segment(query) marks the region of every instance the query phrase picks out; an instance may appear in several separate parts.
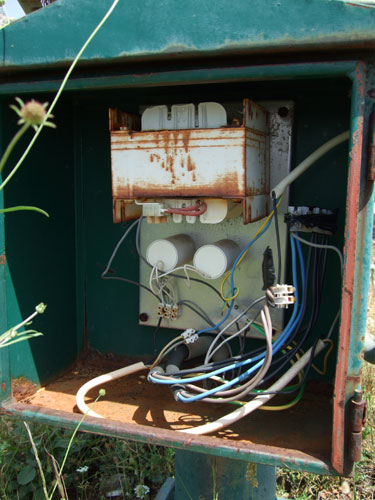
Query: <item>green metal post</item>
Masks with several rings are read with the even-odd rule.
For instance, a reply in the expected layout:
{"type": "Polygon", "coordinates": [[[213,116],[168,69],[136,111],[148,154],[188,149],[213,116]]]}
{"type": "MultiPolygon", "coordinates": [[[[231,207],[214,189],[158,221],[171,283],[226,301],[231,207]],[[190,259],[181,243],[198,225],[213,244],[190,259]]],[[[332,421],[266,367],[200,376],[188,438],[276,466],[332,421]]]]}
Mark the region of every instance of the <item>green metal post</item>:
{"type": "Polygon", "coordinates": [[[187,451],[176,450],[174,500],[271,500],[276,500],[276,469],[272,466],[260,465],[249,462],[187,451]]]}

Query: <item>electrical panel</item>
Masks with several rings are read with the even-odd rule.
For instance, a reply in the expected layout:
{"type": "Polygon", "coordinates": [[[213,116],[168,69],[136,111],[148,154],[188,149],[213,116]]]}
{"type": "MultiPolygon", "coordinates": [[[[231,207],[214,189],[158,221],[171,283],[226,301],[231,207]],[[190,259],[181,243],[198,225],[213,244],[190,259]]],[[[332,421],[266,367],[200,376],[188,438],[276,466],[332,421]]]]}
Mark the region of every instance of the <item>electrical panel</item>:
{"type": "MultiPolygon", "coordinates": [[[[187,198],[183,197],[158,200],[143,205],[144,220],[141,224],[139,234],[140,249],[148,262],[140,260],[140,282],[150,284],[150,263],[153,267],[159,261],[159,269],[164,272],[171,271],[171,262],[176,267],[192,265],[200,274],[188,271],[191,277],[200,278],[219,290],[224,276],[248,241],[250,234],[255,234],[262,224],[259,220],[248,225],[243,222],[242,201],[219,198],[187,198]],[[207,211],[199,216],[195,216],[172,213],[167,215],[157,211],[161,205],[177,208],[195,206],[200,199],[207,204],[207,211]],[[177,250],[170,240],[179,236],[183,239],[186,234],[190,238],[184,258],[177,259],[177,250]],[[165,217],[165,223],[160,224],[148,223],[148,220],[155,221],[160,217],[165,217]],[[205,223],[208,216],[214,222],[210,224],[205,223]]],[[[211,290],[192,280],[168,276],[168,282],[174,294],[174,299],[166,297],[167,310],[163,312],[157,308],[154,297],[146,290],[141,287],[139,311],[140,324],[155,326],[163,315],[163,327],[175,329],[183,329],[191,327],[198,330],[206,325],[205,320],[194,312],[190,307],[190,302],[204,304],[204,309],[211,320],[217,323],[222,317],[220,298],[211,290]],[[173,315],[169,314],[173,305],[173,315]]],[[[264,110],[262,117],[267,116],[267,136],[263,139],[268,148],[264,155],[267,160],[267,186],[276,184],[289,173],[294,103],[286,101],[275,101],[258,103],[255,108],[264,110]],[[284,116],[280,116],[279,109],[284,109],[284,116]]],[[[264,249],[268,246],[276,249],[275,231],[269,231],[262,238],[261,245],[255,245],[249,252],[247,258],[242,261],[236,273],[236,285],[242,292],[237,299],[233,317],[241,311],[251,299],[255,299],[261,293],[263,284],[261,266],[264,249]]],[[[286,244],[286,228],[283,222],[283,213],[287,208],[287,195],[280,204],[279,219],[281,247],[284,255],[286,244]]],[[[281,329],[283,321],[283,310],[271,309],[271,315],[275,326],[281,329]]],[[[259,338],[260,334],[254,329],[248,335],[259,338]]],[[[253,165],[249,160],[246,166],[248,172],[252,171],[253,165]]],[[[229,293],[229,283],[226,281],[224,293],[229,293]]],[[[270,195],[266,194],[266,205],[270,205],[270,195]]],[[[237,325],[233,325],[227,332],[233,332],[237,325]]],[[[257,160],[254,166],[255,171],[260,166],[257,160]]],[[[180,269],[177,274],[184,276],[184,272],[180,269]]],[[[182,244],[180,253],[185,253],[182,244]]],[[[256,311],[261,309],[260,305],[255,307],[256,311]]],[[[244,316],[242,323],[248,319],[244,316]]],[[[228,110],[229,115],[233,107],[228,110]]]]}

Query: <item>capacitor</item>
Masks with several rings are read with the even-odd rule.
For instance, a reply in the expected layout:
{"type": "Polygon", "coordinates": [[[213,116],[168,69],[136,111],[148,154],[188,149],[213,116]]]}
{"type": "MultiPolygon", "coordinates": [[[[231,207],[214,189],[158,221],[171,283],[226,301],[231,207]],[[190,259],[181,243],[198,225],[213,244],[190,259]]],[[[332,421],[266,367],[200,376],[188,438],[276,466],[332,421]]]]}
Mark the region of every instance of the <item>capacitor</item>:
{"type": "Polygon", "coordinates": [[[198,249],[195,253],[193,261],[194,267],[210,279],[216,279],[223,275],[227,270],[231,268],[240,252],[239,246],[233,240],[227,239],[223,239],[211,244],[204,245],[198,249]]]}
{"type": "Polygon", "coordinates": [[[146,255],[146,260],[153,266],[157,266],[159,270],[166,272],[192,261],[196,247],[193,239],[188,235],[182,233],[162,239],[155,240],[147,246],[146,255]]]}

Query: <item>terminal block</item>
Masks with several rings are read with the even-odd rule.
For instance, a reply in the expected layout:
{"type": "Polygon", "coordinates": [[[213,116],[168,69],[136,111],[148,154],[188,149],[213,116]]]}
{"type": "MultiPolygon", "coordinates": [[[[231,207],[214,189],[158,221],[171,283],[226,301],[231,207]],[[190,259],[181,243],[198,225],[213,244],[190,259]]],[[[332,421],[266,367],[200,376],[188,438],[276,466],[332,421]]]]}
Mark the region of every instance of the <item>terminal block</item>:
{"type": "Polygon", "coordinates": [[[293,286],[285,284],[278,284],[269,288],[271,293],[267,295],[271,304],[277,308],[285,308],[287,309],[289,305],[296,303],[296,299],[294,296],[295,289],[293,286]]]}
{"type": "Polygon", "coordinates": [[[316,207],[298,206],[300,207],[289,206],[287,215],[285,213],[284,221],[288,226],[290,231],[312,232],[331,235],[335,233],[337,228],[337,219],[338,209],[332,210],[316,207]]]}
{"type": "Polygon", "coordinates": [[[167,304],[159,303],[157,309],[157,316],[162,318],[175,320],[178,316],[178,305],[174,304],[173,305],[169,304],[167,304]]]}

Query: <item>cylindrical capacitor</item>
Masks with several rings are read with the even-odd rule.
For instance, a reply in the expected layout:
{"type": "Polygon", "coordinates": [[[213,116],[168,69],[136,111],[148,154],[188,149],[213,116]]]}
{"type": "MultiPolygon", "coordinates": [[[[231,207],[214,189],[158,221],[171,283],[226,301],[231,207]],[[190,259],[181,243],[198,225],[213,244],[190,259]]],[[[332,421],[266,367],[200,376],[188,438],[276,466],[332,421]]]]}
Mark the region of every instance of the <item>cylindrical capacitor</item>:
{"type": "Polygon", "coordinates": [[[146,259],[152,266],[156,266],[162,271],[167,272],[177,267],[182,266],[192,260],[195,252],[195,244],[192,238],[185,234],[179,234],[166,238],[156,240],[150,243],[146,251],[146,259]]]}
{"type": "Polygon", "coordinates": [[[223,275],[226,271],[232,267],[240,251],[239,247],[233,240],[227,239],[223,239],[212,244],[208,244],[201,247],[195,252],[193,263],[196,268],[210,279],[216,279],[223,275]]]}

